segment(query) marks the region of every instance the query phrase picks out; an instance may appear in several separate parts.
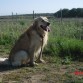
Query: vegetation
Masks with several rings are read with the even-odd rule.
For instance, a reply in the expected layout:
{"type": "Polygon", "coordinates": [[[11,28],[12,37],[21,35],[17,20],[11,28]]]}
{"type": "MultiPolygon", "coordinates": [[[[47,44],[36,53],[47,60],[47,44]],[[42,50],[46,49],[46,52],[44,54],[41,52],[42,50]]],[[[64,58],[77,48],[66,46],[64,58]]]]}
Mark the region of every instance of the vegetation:
{"type": "MultiPolygon", "coordinates": [[[[44,53],[48,53],[46,54],[51,53],[48,55],[55,56],[59,56],[63,58],[65,58],[67,56],[71,58],[73,59],[71,60],[80,60],[78,59],[83,58],[83,21],[71,21],[73,20],[66,22],[68,21],[63,21],[61,22],[57,21],[56,23],[56,19],[50,19],[51,25],[52,29],[51,27],[51,31],[50,33],[47,47],[45,49],[44,53]]],[[[18,38],[20,34],[21,35],[28,27],[26,26],[31,26],[29,25],[33,22],[32,21],[31,19],[24,19],[20,20],[16,21],[18,22],[14,21],[10,21],[4,22],[2,21],[0,24],[0,45],[6,46],[10,46],[10,50],[12,46],[18,38]]]]}
{"type": "MultiPolygon", "coordinates": [[[[25,67],[17,69],[16,70],[11,68],[4,68],[0,67],[0,83],[14,83],[12,82],[19,83],[56,83],[83,83],[83,75],[78,75],[77,77],[74,72],[78,70],[83,72],[83,62],[80,61],[83,61],[83,19],[64,19],[61,21],[58,19],[53,18],[49,18],[51,23],[51,31],[49,34],[49,38],[48,43],[45,49],[44,50],[43,54],[46,55],[44,58],[45,59],[47,63],[45,64],[40,64],[39,66],[35,66],[34,68],[29,67],[25,67]],[[7,71],[8,70],[10,71],[7,71]],[[1,72],[2,71],[4,72],[1,72]]],[[[15,42],[18,38],[30,25],[33,21],[33,20],[29,18],[30,19],[16,19],[18,20],[12,19],[7,19],[7,21],[0,20],[0,57],[7,57],[11,49],[15,42]]]]}
{"type": "Polygon", "coordinates": [[[62,17],[68,17],[66,18],[71,17],[83,17],[83,8],[74,8],[70,10],[68,9],[63,9],[58,11],[53,15],[56,17],[61,17],[61,13],[62,13],[62,17]]]}

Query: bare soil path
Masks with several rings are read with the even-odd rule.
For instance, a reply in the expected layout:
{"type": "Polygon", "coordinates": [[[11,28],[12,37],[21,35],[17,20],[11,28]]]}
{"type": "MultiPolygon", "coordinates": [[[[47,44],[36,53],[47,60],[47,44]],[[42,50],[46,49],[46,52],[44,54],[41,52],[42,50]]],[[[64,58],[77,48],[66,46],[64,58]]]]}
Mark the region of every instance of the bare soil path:
{"type": "Polygon", "coordinates": [[[75,75],[75,72],[76,70],[83,71],[83,63],[81,62],[74,62],[70,64],[64,65],[60,64],[52,63],[47,62],[46,64],[39,64],[38,66],[32,67],[25,67],[17,68],[5,67],[1,67],[0,65],[0,83],[73,83],[71,82],[75,83],[75,81],[78,83],[79,83],[79,81],[79,79],[82,80],[81,82],[80,80],[80,83],[83,83],[83,80],[81,79],[83,79],[83,75],[75,75]]]}

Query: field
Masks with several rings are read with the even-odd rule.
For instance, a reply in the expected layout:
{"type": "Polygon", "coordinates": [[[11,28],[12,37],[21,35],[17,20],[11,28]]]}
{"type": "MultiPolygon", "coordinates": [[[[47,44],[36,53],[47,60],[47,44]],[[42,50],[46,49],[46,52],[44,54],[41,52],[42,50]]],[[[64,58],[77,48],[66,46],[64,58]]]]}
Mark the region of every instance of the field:
{"type": "MultiPolygon", "coordinates": [[[[4,68],[0,67],[0,83],[83,83],[83,20],[82,18],[78,18],[64,19],[61,21],[60,19],[54,18],[49,18],[51,25],[50,24],[51,30],[51,31],[49,34],[49,38],[48,43],[43,53],[45,61],[46,59],[46,64],[39,64],[38,66],[32,67],[24,67],[16,69],[8,68],[4,68]],[[82,73],[81,75],[78,75],[74,72],[78,71],[82,73]]],[[[11,49],[15,42],[22,33],[30,26],[33,21],[34,20],[29,18],[25,19],[21,18],[22,19],[10,19],[0,20],[0,57],[8,57],[8,55],[11,49]]]]}

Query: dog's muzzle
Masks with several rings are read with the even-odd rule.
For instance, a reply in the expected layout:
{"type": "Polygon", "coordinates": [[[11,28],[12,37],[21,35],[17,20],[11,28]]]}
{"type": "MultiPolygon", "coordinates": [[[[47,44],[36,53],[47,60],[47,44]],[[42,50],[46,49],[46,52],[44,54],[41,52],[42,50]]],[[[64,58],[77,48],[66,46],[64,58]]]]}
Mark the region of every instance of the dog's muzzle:
{"type": "Polygon", "coordinates": [[[46,31],[50,32],[50,26],[49,28],[50,23],[46,23],[48,24],[46,26],[40,25],[41,28],[46,31]]]}

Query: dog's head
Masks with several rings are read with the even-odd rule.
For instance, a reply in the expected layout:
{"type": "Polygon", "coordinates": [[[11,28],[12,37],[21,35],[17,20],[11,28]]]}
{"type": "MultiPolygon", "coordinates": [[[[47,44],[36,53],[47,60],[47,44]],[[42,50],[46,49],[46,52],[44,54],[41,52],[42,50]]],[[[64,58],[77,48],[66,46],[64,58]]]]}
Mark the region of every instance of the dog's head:
{"type": "Polygon", "coordinates": [[[34,24],[37,28],[38,27],[44,31],[49,32],[50,30],[50,26],[49,28],[50,23],[46,17],[39,17],[34,20],[34,24]]]}

